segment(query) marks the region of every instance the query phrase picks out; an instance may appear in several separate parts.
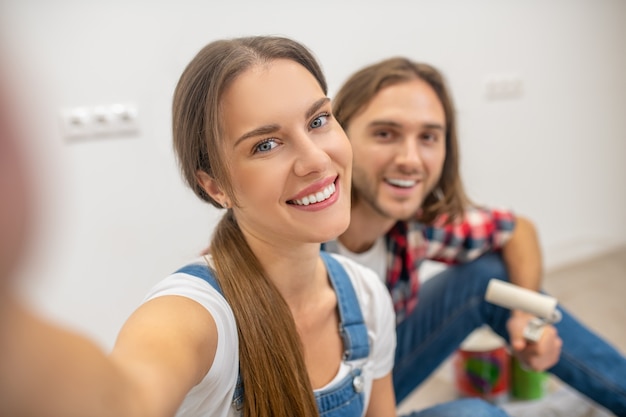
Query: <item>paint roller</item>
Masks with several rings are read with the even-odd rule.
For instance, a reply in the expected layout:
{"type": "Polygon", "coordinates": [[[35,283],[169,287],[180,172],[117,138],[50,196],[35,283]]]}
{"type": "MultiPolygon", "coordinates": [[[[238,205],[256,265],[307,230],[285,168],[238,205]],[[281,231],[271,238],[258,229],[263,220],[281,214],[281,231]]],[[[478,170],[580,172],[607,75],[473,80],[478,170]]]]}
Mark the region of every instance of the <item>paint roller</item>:
{"type": "Polygon", "coordinates": [[[489,302],[508,309],[516,309],[524,311],[535,316],[529,323],[524,332],[525,339],[535,342],[538,341],[546,324],[554,324],[561,320],[561,312],[556,308],[557,302],[556,298],[549,296],[506,282],[496,279],[491,279],[488,284],[485,299],[489,302]]]}

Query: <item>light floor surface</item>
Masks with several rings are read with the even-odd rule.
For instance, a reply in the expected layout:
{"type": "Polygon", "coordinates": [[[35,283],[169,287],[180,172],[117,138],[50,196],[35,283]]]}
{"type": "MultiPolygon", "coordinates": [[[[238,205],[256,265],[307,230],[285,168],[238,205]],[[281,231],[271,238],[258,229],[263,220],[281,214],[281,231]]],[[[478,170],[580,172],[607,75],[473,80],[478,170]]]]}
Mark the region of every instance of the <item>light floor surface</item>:
{"type": "MultiPolygon", "coordinates": [[[[572,265],[547,273],[544,279],[544,289],[554,297],[583,323],[610,342],[622,352],[626,354],[626,306],[624,302],[626,291],[626,247],[593,259],[572,265]]],[[[533,416],[554,417],[607,417],[612,415],[560,382],[556,377],[550,377],[547,396],[539,400],[526,401],[512,400],[500,405],[513,417],[529,417],[533,416]]],[[[449,358],[419,387],[398,406],[398,415],[459,398],[454,386],[452,358],[449,358]]]]}

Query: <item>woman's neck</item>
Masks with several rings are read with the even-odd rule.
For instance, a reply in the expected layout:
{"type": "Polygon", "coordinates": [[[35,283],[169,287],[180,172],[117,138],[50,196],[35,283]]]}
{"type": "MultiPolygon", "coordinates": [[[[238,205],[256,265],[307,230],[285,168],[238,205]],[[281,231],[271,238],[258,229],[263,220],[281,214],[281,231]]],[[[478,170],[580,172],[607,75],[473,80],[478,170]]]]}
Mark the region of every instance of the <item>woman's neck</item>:
{"type": "Polygon", "coordinates": [[[312,243],[305,243],[298,245],[293,244],[281,246],[273,245],[253,239],[248,239],[249,245],[262,266],[267,276],[276,287],[292,310],[301,308],[315,299],[315,295],[321,292],[329,286],[325,266],[319,254],[320,250],[320,244],[312,243]]]}

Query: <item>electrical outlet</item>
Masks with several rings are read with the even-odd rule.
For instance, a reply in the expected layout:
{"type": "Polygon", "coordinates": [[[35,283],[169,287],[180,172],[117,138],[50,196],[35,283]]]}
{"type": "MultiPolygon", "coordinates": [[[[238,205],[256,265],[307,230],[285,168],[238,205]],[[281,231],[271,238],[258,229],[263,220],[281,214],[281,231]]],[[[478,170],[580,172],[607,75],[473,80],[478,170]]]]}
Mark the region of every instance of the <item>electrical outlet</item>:
{"type": "Polygon", "coordinates": [[[110,107],[113,124],[113,130],[119,134],[126,134],[135,133],[139,131],[138,118],[138,110],[136,106],[132,104],[115,104],[110,107]]]}
{"type": "Polygon", "coordinates": [[[61,132],[64,137],[69,140],[86,138],[91,136],[92,134],[91,111],[86,107],[75,107],[77,108],[61,109],[61,132]]]}
{"type": "Polygon", "coordinates": [[[497,75],[491,75],[486,78],[485,83],[485,95],[488,100],[517,99],[522,97],[523,93],[523,82],[521,77],[516,74],[501,74],[497,75]]]}
{"type": "Polygon", "coordinates": [[[101,105],[90,107],[80,107],[61,109],[61,129],[63,137],[69,140],[80,140],[85,139],[127,136],[136,134],[139,130],[137,105],[129,104],[116,103],[111,105],[101,105]]]}
{"type": "Polygon", "coordinates": [[[113,115],[109,107],[103,106],[97,106],[92,109],[92,116],[91,120],[92,126],[92,134],[97,137],[108,136],[113,132],[114,122],[113,115]]]}

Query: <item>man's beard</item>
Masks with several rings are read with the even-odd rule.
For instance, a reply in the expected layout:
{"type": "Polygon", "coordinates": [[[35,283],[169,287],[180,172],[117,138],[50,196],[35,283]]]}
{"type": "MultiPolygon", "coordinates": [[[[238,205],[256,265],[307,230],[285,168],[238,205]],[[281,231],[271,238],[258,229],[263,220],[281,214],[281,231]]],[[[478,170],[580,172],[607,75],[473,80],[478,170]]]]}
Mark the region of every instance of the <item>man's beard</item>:
{"type": "Polygon", "coordinates": [[[397,221],[407,221],[415,218],[421,207],[421,205],[407,215],[401,217],[391,214],[389,210],[384,208],[378,201],[379,200],[377,190],[369,186],[370,182],[366,181],[366,187],[360,187],[355,184],[353,176],[352,192],[353,198],[353,204],[366,204],[369,208],[371,210],[384,219],[389,219],[397,221]]]}

